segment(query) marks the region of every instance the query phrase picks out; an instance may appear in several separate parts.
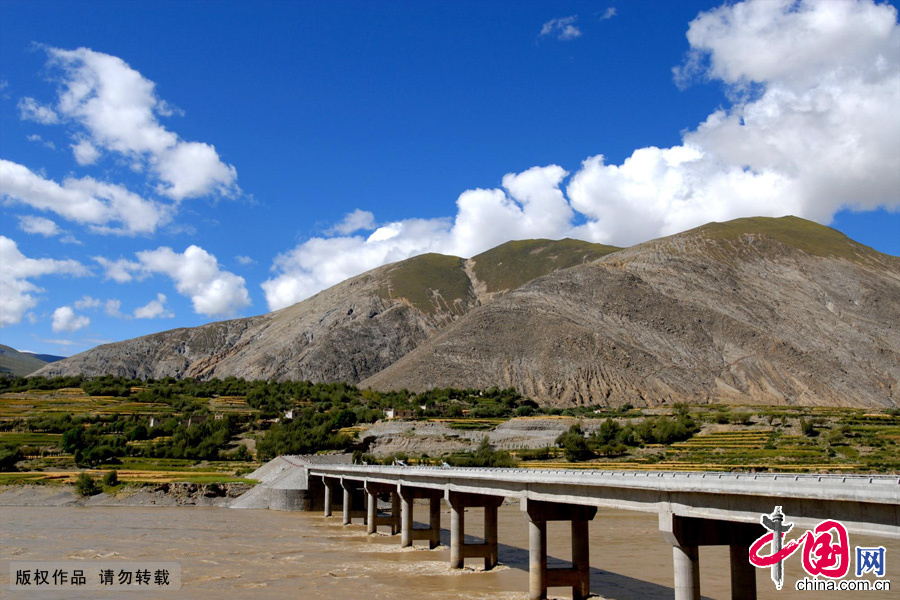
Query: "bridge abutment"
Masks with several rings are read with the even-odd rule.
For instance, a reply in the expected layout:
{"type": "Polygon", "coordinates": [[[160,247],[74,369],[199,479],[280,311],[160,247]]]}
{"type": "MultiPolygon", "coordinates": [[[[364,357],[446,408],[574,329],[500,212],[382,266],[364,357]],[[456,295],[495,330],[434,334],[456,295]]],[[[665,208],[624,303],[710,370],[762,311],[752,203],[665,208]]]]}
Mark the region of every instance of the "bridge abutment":
{"type": "Polygon", "coordinates": [[[520,506],[529,518],[529,600],[546,599],[548,587],[573,587],[573,600],[581,600],[590,596],[590,558],[588,528],[589,521],[593,519],[597,511],[596,507],[529,500],[525,498],[520,506]],[[572,567],[547,569],[547,521],[571,521],[572,567]]]}
{"type": "Polygon", "coordinates": [[[485,570],[489,570],[498,564],[498,508],[503,501],[503,497],[448,491],[445,495],[445,499],[450,507],[451,513],[451,528],[450,567],[457,569],[463,568],[466,558],[483,558],[485,570]],[[466,544],[465,539],[465,514],[466,508],[482,507],[484,511],[484,542],[466,544]]]}

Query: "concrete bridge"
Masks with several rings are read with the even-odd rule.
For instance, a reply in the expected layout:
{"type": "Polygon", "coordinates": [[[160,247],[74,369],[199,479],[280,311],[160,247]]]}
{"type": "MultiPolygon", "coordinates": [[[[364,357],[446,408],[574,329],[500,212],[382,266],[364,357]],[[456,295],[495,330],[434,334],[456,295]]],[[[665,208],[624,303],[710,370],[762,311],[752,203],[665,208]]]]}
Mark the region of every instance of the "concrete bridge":
{"type": "Polygon", "coordinates": [[[798,534],[829,518],[842,522],[850,533],[900,538],[900,477],[892,476],[707,473],[405,467],[317,464],[300,457],[281,457],[291,468],[305,471],[306,491],[296,490],[305,510],[322,510],[327,517],[339,507],[345,525],[360,517],[371,534],[381,525],[400,535],[401,546],[410,546],[414,540],[427,540],[432,548],[439,544],[441,500],[450,505],[450,568],[462,568],[466,558],[483,558],[486,570],[498,562],[497,508],[505,498],[518,499],[529,528],[529,592],[532,599],[546,598],[548,587],[572,587],[574,599],[590,595],[588,525],[601,507],[658,513],[660,533],[673,548],[675,600],[700,600],[699,546],[726,546],[730,554],[732,599],[738,600],[756,599],[756,568],[749,563],[749,547],[766,532],[760,523],[760,517],[780,505],[798,534]],[[547,521],[568,521],[571,526],[572,567],[551,569],[547,567],[547,521]],[[465,543],[465,511],[472,508],[484,509],[483,543],[465,543]],[[428,499],[428,528],[413,528],[414,499],[428,499]],[[379,514],[377,503],[379,496],[390,500],[390,514],[379,514]]]}

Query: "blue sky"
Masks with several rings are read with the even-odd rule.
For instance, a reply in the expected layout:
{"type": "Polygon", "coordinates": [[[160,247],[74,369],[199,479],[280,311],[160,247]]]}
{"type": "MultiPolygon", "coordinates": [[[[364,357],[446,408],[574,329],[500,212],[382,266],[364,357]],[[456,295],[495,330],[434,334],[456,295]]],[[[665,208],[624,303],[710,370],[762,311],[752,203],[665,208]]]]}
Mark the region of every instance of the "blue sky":
{"type": "Polygon", "coordinates": [[[0,8],[0,342],[20,349],[67,355],[110,341],[281,308],[374,266],[430,251],[469,256],[509,239],[567,236],[627,246],[711,221],[747,216],[795,214],[831,225],[885,253],[900,255],[900,36],[895,5],[869,2],[634,2],[53,2],[3,0],[0,8]]]}

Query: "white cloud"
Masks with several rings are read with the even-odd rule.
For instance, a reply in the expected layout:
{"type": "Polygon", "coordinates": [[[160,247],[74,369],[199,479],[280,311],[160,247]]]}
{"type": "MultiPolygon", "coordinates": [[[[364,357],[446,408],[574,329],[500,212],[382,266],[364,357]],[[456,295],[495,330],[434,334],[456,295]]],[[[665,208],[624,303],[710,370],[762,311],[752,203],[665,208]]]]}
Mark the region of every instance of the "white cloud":
{"type": "Polygon", "coordinates": [[[839,209],[900,208],[900,111],[900,34],[894,8],[869,2],[745,2],[703,13],[692,22],[687,36],[693,48],[685,67],[675,73],[681,79],[705,67],[704,75],[725,82],[738,100],[729,110],[718,109],[694,130],[683,134],[683,145],[665,149],[642,147],[620,165],[605,165],[602,155],[587,159],[566,190],[574,208],[591,219],[577,234],[599,241],[629,244],[660,235],[674,233],[706,222],[754,215],[773,216],[792,214],[827,223],[839,209]]]}
{"type": "Polygon", "coordinates": [[[47,237],[57,236],[61,231],[54,221],[42,217],[34,216],[21,216],[19,219],[19,229],[30,234],[38,234],[47,237]]]}
{"type": "Polygon", "coordinates": [[[557,39],[566,41],[574,39],[581,36],[582,32],[575,24],[578,18],[576,14],[572,16],[552,19],[543,24],[540,34],[540,36],[555,36],[557,39]]]}
{"type": "Polygon", "coordinates": [[[105,277],[123,283],[154,274],[164,274],[172,279],[178,292],[191,299],[196,313],[208,316],[231,316],[251,304],[244,278],[220,269],[216,257],[198,246],[191,245],[181,255],[168,247],[161,247],[156,250],[137,252],[137,261],[119,259],[114,261],[98,256],[92,258],[105,269],[105,277]]]}
{"type": "Polygon", "coordinates": [[[25,97],[20,99],[18,106],[20,113],[20,118],[23,120],[33,121],[42,124],[49,125],[59,123],[59,118],[52,108],[41,104],[33,98],[25,97]]]}
{"type": "Polygon", "coordinates": [[[16,242],[4,236],[0,236],[0,255],[3,259],[0,263],[0,327],[16,324],[20,322],[27,311],[37,305],[38,299],[33,295],[44,291],[29,280],[37,277],[54,274],[66,274],[76,276],[88,275],[89,271],[81,264],[73,260],[35,259],[24,256],[18,249],[16,242]]]}
{"type": "Polygon", "coordinates": [[[239,255],[234,258],[240,265],[245,266],[256,264],[257,261],[251,257],[242,255],[239,255]]]}
{"type": "Polygon", "coordinates": [[[121,313],[121,301],[116,299],[108,299],[104,301],[85,295],[81,299],[73,303],[75,309],[82,310],[95,310],[102,307],[108,316],[119,318],[130,318],[121,313]]]}
{"type": "Polygon", "coordinates": [[[98,160],[100,153],[94,145],[88,139],[81,139],[76,144],[72,144],[71,146],[75,160],[78,164],[83,166],[93,164],[98,160]]]}
{"type": "Polygon", "coordinates": [[[82,310],[101,307],[102,301],[98,299],[92,298],[91,296],[85,295],[81,299],[77,301],[73,304],[76,309],[82,310]]]}
{"type": "Polygon", "coordinates": [[[197,246],[191,245],[181,254],[175,253],[171,248],[163,247],[153,251],[144,251],[137,254],[143,270],[148,272],[165,274],[173,279],[177,291],[191,299],[195,312],[209,316],[231,316],[251,304],[244,279],[227,271],[220,270],[215,256],[197,246]]]}
{"type": "Polygon", "coordinates": [[[463,256],[471,256],[510,239],[542,237],[561,238],[570,230],[573,213],[559,187],[566,174],[560,166],[548,166],[505,176],[502,183],[506,191],[477,189],[464,192],[457,201],[458,211],[455,219],[410,219],[384,225],[365,238],[360,236],[311,239],[277,258],[273,267],[278,274],[262,284],[270,309],[277,309],[297,302],[324,288],[369,269],[426,252],[435,252],[463,256]]]}
{"type": "Polygon", "coordinates": [[[52,321],[52,328],[54,332],[73,332],[88,326],[90,323],[90,319],[83,315],[77,315],[70,306],[63,306],[56,309],[53,314],[52,321]]]}
{"type": "Polygon", "coordinates": [[[95,256],[91,258],[100,265],[104,270],[106,280],[111,279],[119,283],[126,283],[132,281],[134,278],[133,272],[140,270],[141,266],[139,263],[122,259],[112,261],[100,256],[95,256]]]}
{"type": "Polygon", "coordinates": [[[147,305],[135,309],[134,313],[134,317],[140,319],[169,318],[173,318],[174,314],[165,308],[165,303],[167,299],[165,295],[160,293],[155,300],[150,301],[147,305]]]}
{"type": "Polygon", "coordinates": [[[55,150],[56,146],[53,142],[48,140],[44,140],[40,135],[36,134],[31,134],[25,137],[27,140],[34,143],[38,143],[51,150],[55,150]]]}
{"type": "Polygon", "coordinates": [[[104,304],[104,308],[105,312],[108,316],[119,318],[128,318],[121,313],[121,301],[117,299],[107,299],[104,304]]]}
{"type": "Polygon", "coordinates": [[[170,208],[155,202],[146,200],[118,185],[101,182],[90,177],[65,179],[61,185],[54,181],[43,178],[26,167],[0,158],[0,196],[12,202],[19,202],[40,210],[53,212],[71,221],[88,225],[97,233],[135,234],[152,233],[171,218],[170,208]]]}
{"type": "Polygon", "coordinates": [[[617,9],[614,7],[610,7],[600,16],[600,20],[607,20],[611,19],[617,15],[617,9]]]}
{"type": "MultiPolygon", "coordinates": [[[[157,97],[154,83],[117,57],[83,48],[68,50],[49,48],[50,61],[62,70],[62,84],[57,109],[61,115],[82,125],[87,133],[87,141],[95,151],[100,148],[121,154],[142,170],[146,168],[158,178],[157,191],[177,201],[187,198],[215,194],[230,196],[239,193],[235,168],[222,162],[214,147],[206,143],[185,141],[159,123],[157,116],[170,116],[173,112],[172,108],[157,97]]],[[[80,162],[93,156],[88,148],[84,147],[76,151],[76,158],[80,162]]]]}
{"type": "MultiPolygon", "coordinates": [[[[287,306],[339,281],[380,265],[430,251],[467,257],[511,239],[573,237],[625,246],[711,222],[758,215],[773,216],[792,214],[826,223],[842,208],[900,210],[900,51],[900,29],[895,8],[866,1],[849,3],[782,0],[738,3],[700,14],[689,26],[691,53],[676,74],[679,83],[699,75],[724,82],[734,105],[716,111],[683,137],[683,144],[671,148],[641,147],[619,165],[607,164],[601,154],[586,159],[561,191],[567,172],[555,165],[504,176],[502,189],[474,189],[460,194],[454,219],[408,220],[385,224],[368,236],[314,238],[275,258],[272,278],[262,284],[270,310],[287,306]]],[[[572,22],[556,19],[544,25],[542,36],[564,31],[572,22]]]]}
{"type": "Polygon", "coordinates": [[[360,230],[374,230],[376,226],[373,213],[359,209],[357,209],[345,216],[342,222],[336,225],[328,231],[329,235],[337,234],[342,235],[348,235],[360,230]]]}

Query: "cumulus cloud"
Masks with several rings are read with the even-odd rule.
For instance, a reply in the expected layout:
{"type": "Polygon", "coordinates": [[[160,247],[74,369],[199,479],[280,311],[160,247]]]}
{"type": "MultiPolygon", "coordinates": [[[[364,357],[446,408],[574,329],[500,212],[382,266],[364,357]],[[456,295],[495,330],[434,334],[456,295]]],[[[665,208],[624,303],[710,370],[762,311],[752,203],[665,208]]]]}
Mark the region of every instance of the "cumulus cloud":
{"type": "Polygon", "coordinates": [[[176,200],[213,194],[230,196],[238,193],[236,168],[223,162],[212,145],[183,140],[175,133],[165,128],[158,120],[158,116],[170,116],[173,112],[172,108],[157,97],[154,84],[120,58],[85,48],[70,50],[47,48],[51,64],[61,70],[61,89],[56,109],[60,115],[84,128],[86,137],[73,148],[79,164],[88,164],[98,148],[120,154],[137,166],[154,174],[158,181],[157,192],[176,200]]]}
{"type": "Polygon", "coordinates": [[[59,123],[59,117],[51,107],[43,105],[33,98],[29,97],[25,97],[19,100],[18,106],[20,113],[20,118],[23,120],[33,121],[42,124],[49,125],[59,123]]]}
{"type": "Polygon", "coordinates": [[[374,230],[376,227],[373,213],[359,209],[357,209],[352,212],[347,214],[341,223],[336,225],[327,232],[330,234],[348,235],[360,230],[374,230]]]}
{"type": "Polygon", "coordinates": [[[894,108],[900,104],[900,32],[893,7],[871,3],[756,1],[724,6],[698,16],[687,31],[691,51],[685,65],[675,71],[677,80],[701,76],[723,81],[737,100],[730,108],[717,110],[695,129],[684,134],[681,147],[637,149],[622,165],[606,165],[601,154],[586,160],[567,188],[573,207],[591,220],[577,232],[588,239],[629,244],[657,235],[673,233],[710,221],[753,215],[776,216],[793,214],[827,223],[839,209],[897,208],[900,185],[900,113],[894,108]]]}
{"type": "Polygon", "coordinates": [[[256,264],[256,260],[251,257],[243,255],[239,255],[234,258],[240,265],[244,266],[248,266],[256,264]]]}
{"type": "Polygon", "coordinates": [[[37,234],[46,237],[52,237],[57,235],[62,232],[54,221],[42,217],[34,216],[21,216],[19,219],[19,229],[30,234],[37,234]]]}
{"type": "Polygon", "coordinates": [[[144,306],[135,309],[134,313],[134,317],[140,319],[169,318],[173,318],[174,314],[165,308],[165,304],[167,299],[165,295],[160,293],[155,300],[153,300],[144,306]]]}
{"type": "Polygon", "coordinates": [[[0,158],[0,196],[8,202],[21,203],[39,210],[53,212],[68,220],[87,225],[96,233],[140,234],[153,233],[157,228],[171,219],[171,209],[165,205],[144,199],[121,186],[99,181],[90,177],[76,178],[66,178],[61,184],[38,175],[25,166],[0,158]]]}
{"type": "Polygon", "coordinates": [[[26,312],[38,304],[38,300],[34,295],[44,291],[29,280],[42,276],[60,274],[79,276],[89,275],[89,271],[85,266],[75,260],[36,259],[26,257],[19,250],[15,241],[0,234],[0,255],[3,259],[0,263],[0,328],[20,323],[26,312]]]}
{"type": "Polygon", "coordinates": [[[614,7],[610,7],[605,10],[605,12],[600,16],[600,20],[607,20],[611,19],[617,15],[617,9],[614,7]]]}
{"type": "Polygon", "coordinates": [[[140,263],[124,259],[120,259],[113,261],[101,256],[95,256],[91,258],[100,265],[104,270],[105,279],[110,279],[120,283],[126,283],[135,279],[134,272],[139,271],[141,267],[140,263]]]}
{"type": "Polygon", "coordinates": [[[86,316],[82,315],[77,315],[71,307],[67,306],[62,306],[55,310],[52,317],[52,328],[54,332],[74,332],[88,326],[91,320],[86,316]]]}
{"type": "Polygon", "coordinates": [[[269,308],[273,310],[293,304],[324,288],[369,269],[426,252],[435,252],[463,256],[471,256],[511,239],[542,237],[562,238],[571,228],[573,213],[559,186],[567,174],[560,166],[534,167],[520,174],[509,174],[502,179],[503,189],[477,189],[464,192],[457,201],[458,212],[455,219],[411,219],[385,224],[366,237],[348,236],[325,238],[313,238],[276,258],[274,268],[277,274],[262,284],[269,308]]]}
{"type": "Polygon", "coordinates": [[[98,160],[100,153],[94,145],[88,139],[81,139],[76,144],[72,144],[71,146],[75,160],[78,164],[83,166],[93,164],[98,160]]]}
{"type": "Polygon", "coordinates": [[[125,259],[111,260],[98,256],[92,258],[104,268],[106,278],[125,283],[154,274],[164,274],[172,279],[178,292],[191,299],[195,312],[208,316],[231,316],[252,304],[243,278],[219,267],[216,257],[198,246],[192,245],[180,254],[167,247],[161,247],[155,250],[138,252],[136,262],[125,259]]]}
{"type": "MultiPolygon", "coordinates": [[[[900,63],[900,29],[894,7],[870,2],[826,2],[767,0],[728,4],[698,16],[688,27],[690,50],[684,63],[674,71],[679,85],[702,79],[725,83],[731,106],[713,111],[701,124],[683,134],[681,145],[668,148],[648,147],[635,150],[622,164],[608,164],[601,153],[586,159],[571,177],[559,166],[537,167],[502,178],[502,189],[474,189],[460,194],[454,218],[422,220],[412,219],[384,224],[367,237],[348,234],[310,239],[275,259],[272,278],[262,284],[270,309],[282,308],[364,270],[430,251],[467,257],[511,239],[572,237],[619,245],[629,245],[710,222],[750,216],[779,216],[791,214],[827,223],[839,209],[900,208],[900,63]]],[[[572,17],[546,22],[540,35],[559,35],[575,22],[572,17]]]]}
{"type": "Polygon", "coordinates": [[[565,41],[574,39],[581,36],[582,32],[575,24],[578,18],[576,15],[565,17],[552,19],[543,24],[540,34],[540,36],[553,36],[565,41]]]}
{"type": "Polygon", "coordinates": [[[80,310],[95,310],[102,307],[108,316],[119,318],[128,318],[121,313],[121,301],[116,299],[108,299],[105,301],[84,295],[81,299],[73,303],[74,308],[80,310]]]}
{"type": "Polygon", "coordinates": [[[151,273],[161,273],[169,276],[174,282],[177,291],[191,299],[195,312],[209,316],[231,316],[251,304],[244,279],[230,272],[221,270],[214,255],[197,246],[191,245],[181,254],[174,252],[171,248],[163,247],[153,251],[138,252],[137,256],[144,270],[151,273]]]}

